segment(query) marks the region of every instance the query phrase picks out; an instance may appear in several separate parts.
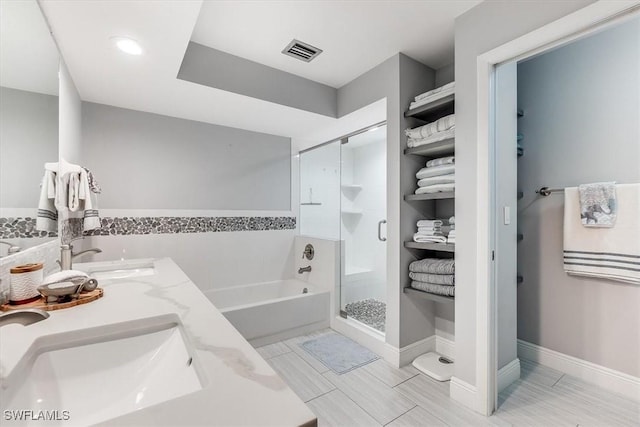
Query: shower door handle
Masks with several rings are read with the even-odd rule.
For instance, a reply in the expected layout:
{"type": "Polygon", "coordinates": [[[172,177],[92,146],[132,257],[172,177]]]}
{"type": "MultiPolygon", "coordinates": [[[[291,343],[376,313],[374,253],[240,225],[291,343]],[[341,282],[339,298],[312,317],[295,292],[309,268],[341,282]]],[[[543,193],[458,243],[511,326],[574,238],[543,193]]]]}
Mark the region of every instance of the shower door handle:
{"type": "Polygon", "coordinates": [[[386,237],[382,237],[381,230],[382,232],[382,225],[387,223],[387,221],[383,219],[378,222],[378,240],[382,241],[383,242],[387,240],[386,237]]]}

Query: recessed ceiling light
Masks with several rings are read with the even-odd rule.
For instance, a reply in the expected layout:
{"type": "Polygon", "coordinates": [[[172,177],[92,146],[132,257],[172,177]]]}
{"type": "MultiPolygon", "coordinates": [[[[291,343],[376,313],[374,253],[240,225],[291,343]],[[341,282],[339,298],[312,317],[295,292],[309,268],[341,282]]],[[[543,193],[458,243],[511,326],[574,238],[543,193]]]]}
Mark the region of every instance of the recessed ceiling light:
{"type": "Polygon", "coordinates": [[[111,39],[113,40],[117,48],[123,52],[132,55],[141,55],[143,52],[143,50],[139,43],[135,40],[127,37],[112,37],[111,39]]]}

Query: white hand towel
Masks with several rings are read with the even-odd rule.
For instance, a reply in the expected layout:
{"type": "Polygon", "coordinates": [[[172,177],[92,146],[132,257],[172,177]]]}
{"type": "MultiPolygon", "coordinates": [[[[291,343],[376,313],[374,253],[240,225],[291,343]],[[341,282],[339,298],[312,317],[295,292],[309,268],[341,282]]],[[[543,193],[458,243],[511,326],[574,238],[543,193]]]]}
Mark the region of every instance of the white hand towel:
{"type": "Polygon", "coordinates": [[[84,230],[92,230],[100,228],[101,224],[97,208],[97,193],[90,190],[90,183],[87,171],[83,170],[80,174],[79,195],[80,199],[83,200],[84,219],[83,222],[84,230]]]}
{"type": "Polygon", "coordinates": [[[564,269],[568,274],[600,278],[636,284],[640,284],[640,214],[640,184],[621,184],[616,186],[618,205],[617,217],[615,227],[609,228],[587,228],[581,224],[579,194],[578,189],[574,187],[565,189],[564,224],[564,269]]]}
{"type": "Polygon", "coordinates": [[[428,168],[426,167],[419,170],[416,174],[416,178],[420,180],[426,178],[435,176],[450,175],[455,173],[455,164],[445,164],[447,165],[442,165],[428,168]]]}
{"type": "Polygon", "coordinates": [[[57,231],[58,212],[55,206],[56,184],[56,174],[50,170],[45,170],[41,185],[40,195],[36,219],[36,230],[51,232],[57,231]]]}
{"type": "Polygon", "coordinates": [[[443,225],[443,222],[440,220],[420,220],[418,221],[417,222],[417,227],[439,227],[443,225]]]}
{"type": "Polygon", "coordinates": [[[80,208],[80,173],[74,172],[69,174],[68,185],[68,207],[71,212],[77,212],[80,208]]]}
{"type": "Polygon", "coordinates": [[[424,187],[429,185],[440,184],[455,183],[455,174],[446,174],[448,175],[443,175],[431,177],[420,179],[417,183],[419,187],[424,187]]]}
{"type": "Polygon", "coordinates": [[[441,235],[424,235],[419,233],[415,233],[413,239],[416,242],[422,242],[441,243],[445,243],[447,242],[447,238],[445,236],[441,235]]]}
{"type": "Polygon", "coordinates": [[[448,157],[444,157],[430,160],[426,163],[426,167],[431,167],[438,166],[446,164],[454,164],[455,162],[455,156],[446,156],[448,157]]]}
{"type": "Polygon", "coordinates": [[[442,192],[450,192],[455,190],[455,183],[449,183],[447,184],[439,184],[431,185],[420,187],[416,189],[415,194],[426,194],[442,192]]]}

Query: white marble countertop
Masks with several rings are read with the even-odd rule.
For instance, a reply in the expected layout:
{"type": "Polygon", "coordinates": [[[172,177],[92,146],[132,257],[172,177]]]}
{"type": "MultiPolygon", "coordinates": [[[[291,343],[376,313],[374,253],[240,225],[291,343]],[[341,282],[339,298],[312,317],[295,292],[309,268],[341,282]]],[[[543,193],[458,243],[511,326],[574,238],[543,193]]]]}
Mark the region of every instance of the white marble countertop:
{"type": "MultiPolygon", "coordinates": [[[[104,425],[221,425],[282,426],[315,425],[315,416],[240,334],[209,301],[170,258],[153,260],[156,275],[100,283],[105,292],[103,298],[91,303],[67,309],[50,312],[51,318],[28,326],[7,325],[0,328],[0,386],[37,339],[44,336],[115,324],[168,314],[177,314],[181,320],[184,330],[196,351],[196,355],[206,379],[202,390],[109,420],[104,425]]],[[[108,263],[75,264],[75,270],[107,265],[108,263]]]]}

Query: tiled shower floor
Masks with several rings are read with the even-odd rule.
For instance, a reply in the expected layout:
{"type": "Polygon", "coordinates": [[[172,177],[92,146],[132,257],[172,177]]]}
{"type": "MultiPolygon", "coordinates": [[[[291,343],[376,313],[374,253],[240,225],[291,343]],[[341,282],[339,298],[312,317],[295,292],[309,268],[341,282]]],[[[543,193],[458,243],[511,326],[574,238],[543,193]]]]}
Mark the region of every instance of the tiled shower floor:
{"type": "Polygon", "coordinates": [[[346,305],[345,309],[347,316],[379,331],[385,332],[386,306],[384,302],[374,299],[367,299],[359,301],[353,302],[346,305]]]}

